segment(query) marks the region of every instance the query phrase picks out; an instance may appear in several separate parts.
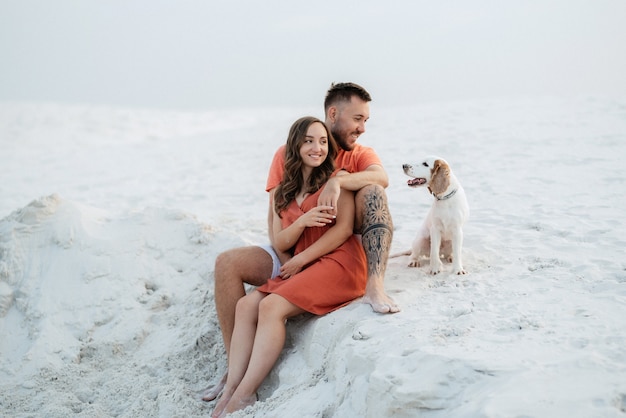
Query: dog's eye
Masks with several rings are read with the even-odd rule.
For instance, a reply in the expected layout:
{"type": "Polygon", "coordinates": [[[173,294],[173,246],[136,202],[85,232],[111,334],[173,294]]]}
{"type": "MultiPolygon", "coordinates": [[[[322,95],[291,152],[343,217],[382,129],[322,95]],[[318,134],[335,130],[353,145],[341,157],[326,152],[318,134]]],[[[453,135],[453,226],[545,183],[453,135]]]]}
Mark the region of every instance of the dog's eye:
{"type": "Polygon", "coordinates": [[[427,162],[423,162],[423,164],[422,165],[426,167],[430,167],[429,166],[427,162]]]}

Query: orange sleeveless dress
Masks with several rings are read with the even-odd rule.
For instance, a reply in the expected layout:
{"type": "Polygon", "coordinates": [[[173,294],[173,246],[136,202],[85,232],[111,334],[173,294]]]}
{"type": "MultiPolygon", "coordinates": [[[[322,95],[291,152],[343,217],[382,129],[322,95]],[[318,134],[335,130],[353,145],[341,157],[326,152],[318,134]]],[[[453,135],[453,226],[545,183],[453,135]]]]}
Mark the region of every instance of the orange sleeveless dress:
{"type": "MultiPolygon", "coordinates": [[[[285,280],[280,277],[272,278],[265,284],[256,289],[262,292],[278,294],[297,306],[311,313],[318,315],[323,315],[344,306],[365,293],[367,277],[366,257],[362,245],[354,234],[350,238],[336,249],[308,265],[297,274],[285,280]]],[[[317,205],[318,197],[323,188],[314,194],[307,196],[299,207],[295,200],[282,212],[281,222],[284,228],[290,225],[303,214],[317,205]]],[[[321,237],[335,222],[323,227],[306,227],[295,246],[294,255],[306,249],[321,237]]]]}

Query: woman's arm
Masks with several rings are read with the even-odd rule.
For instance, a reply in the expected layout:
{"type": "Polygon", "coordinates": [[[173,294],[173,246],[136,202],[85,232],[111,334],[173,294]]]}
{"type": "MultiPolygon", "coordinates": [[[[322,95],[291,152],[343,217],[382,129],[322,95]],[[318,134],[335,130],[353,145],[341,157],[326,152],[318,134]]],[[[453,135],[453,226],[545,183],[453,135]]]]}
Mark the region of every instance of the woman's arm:
{"type": "Polygon", "coordinates": [[[336,217],[328,212],[331,207],[323,206],[317,206],[299,217],[294,223],[283,229],[281,219],[273,208],[272,229],[273,227],[273,238],[272,243],[275,249],[282,252],[286,252],[294,246],[300,237],[306,227],[319,227],[324,226],[331,222],[336,217]]]}
{"type": "MultiPolygon", "coordinates": [[[[338,207],[339,211],[337,215],[335,224],[313,244],[303,251],[293,257],[281,267],[281,277],[286,278],[290,277],[302,270],[303,267],[313,261],[333,251],[346,241],[353,233],[354,218],[355,214],[354,201],[354,196],[353,192],[342,189],[340,194],[338,207]]],[[[325,205],[317,208],[327,208],[325,205]]]]}
{"type": "MultiPolygon", "coordinates": [[[[274,209],[273,199],[275,188],[269,191],[268,224],[268,236],[271,244],[273,248],[280,260],[282,265],[284,263],[291,258],[291,254],[286,250],[279,250],[276,245],[274,238],[274,232],[275,234],[274,226],[275,222],[274,215],[274,209]]],[[[278,218],[278,222],[280,222],[280,218],[278,218]]]]}

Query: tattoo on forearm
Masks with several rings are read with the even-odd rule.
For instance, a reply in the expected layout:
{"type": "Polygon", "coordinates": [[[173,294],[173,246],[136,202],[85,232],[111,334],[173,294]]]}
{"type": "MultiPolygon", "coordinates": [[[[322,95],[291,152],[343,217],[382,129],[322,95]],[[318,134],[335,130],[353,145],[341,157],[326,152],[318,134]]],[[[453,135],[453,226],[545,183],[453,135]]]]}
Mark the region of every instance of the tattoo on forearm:
{"type": "Polygon", "coordinates": [[[386,201],[385,196],[373,190],[365,196],[365,208],[362,229],[362,243],[367,257],[368,267],[368,276],[384,274],[386,266],[393,234],[393,227],[391,218],[386,201]]]}

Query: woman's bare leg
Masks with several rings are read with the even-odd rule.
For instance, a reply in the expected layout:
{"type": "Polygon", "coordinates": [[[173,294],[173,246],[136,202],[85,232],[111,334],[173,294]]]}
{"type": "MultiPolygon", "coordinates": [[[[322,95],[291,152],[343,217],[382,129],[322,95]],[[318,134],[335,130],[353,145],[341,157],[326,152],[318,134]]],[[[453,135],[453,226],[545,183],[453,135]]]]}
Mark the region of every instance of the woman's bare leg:
{"type": "Polygon", "coordinates": [[[253,349],[257,326],[259,311],[259,304],[267,295],[258,291],[254,291],[239,300],[236,306],[235,324],[232,336],[233,343],[228,358],[228,374],[223,391],[222,395],[214,408],[213,417],[219,417],[246,373],[253,349]]]}
{"type": "Polygon", "coordinates": [[[259,318],[250,360],[245,374],[230,399],[223,412],[229,413],[242,409],[256,401],[256,392],[275,364],[284,346],[286,332],[285,327],[285,322],[287,318],[303,313],[302,309],[276,294],[270,294],[259,303],[259,318]]]}
{"type": "MultiPolygon", "coordinates": [[[[272,275],[273,263],[271,256],[263,249],[257,246],[251,246],[231,249],[219,254],[215,261],[214,272],[214,287],[216,309],[225,348],[228,356],[234,326],[236,303],[246,294],[244,284],[246,283],[258,286],[266,282],[272,275]]],[[[224,388],[227,378],[226,373],[216,384],[205,389],[200,397],[204,401],[212,401],[217,398],[224,388]]]]}

